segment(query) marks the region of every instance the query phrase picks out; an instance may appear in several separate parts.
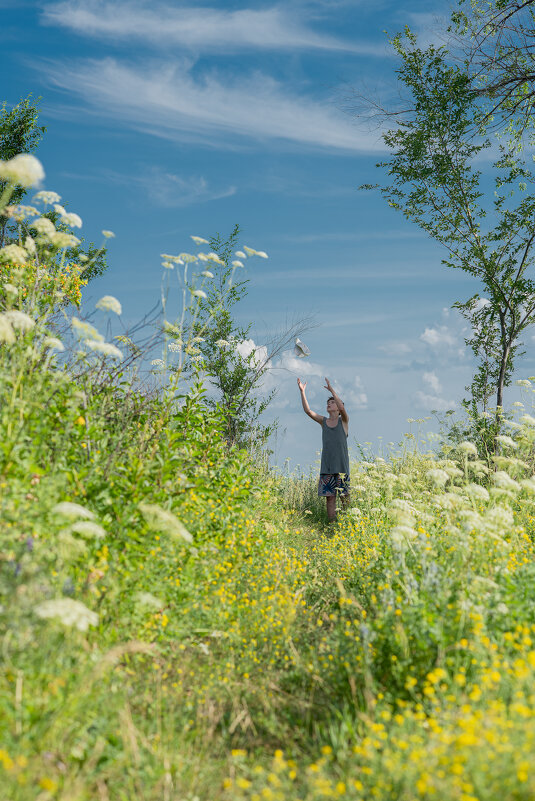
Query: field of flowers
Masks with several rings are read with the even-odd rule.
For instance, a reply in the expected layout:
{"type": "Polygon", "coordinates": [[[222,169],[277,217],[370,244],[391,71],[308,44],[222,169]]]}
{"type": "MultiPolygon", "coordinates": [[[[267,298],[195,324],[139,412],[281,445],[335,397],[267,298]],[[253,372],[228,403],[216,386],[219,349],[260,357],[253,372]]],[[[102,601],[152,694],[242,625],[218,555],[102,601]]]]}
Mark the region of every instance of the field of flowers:
{"type": "MultiPolygon", "coordinates": [[[[281,479],[223,442],[221,418],[205,409],[201,384],[183,392],[178,370],[169,385],[148,393],[128,370],[117,372],[118,345],[106,343],[95,326],[70,315],[61,254],[66,242],[41,222],[30,237],[0,250],[0,503],[2,539],[0,547],[0,784],[2,801],[234,801],[341,799],[492,801],[535,798],[535,496],[532,385],[524,381],[525,402],[493,457],[483,461],[470,441],[439,457],[417,445],[352,466],[353,504],[330,529],[322,523],[312,478],[281,479]]],[[[118,301],[107,297],[98,313],[120,313],[118,301]]],[[[202,290],[192,287],[189,314],[202,290]]]]}

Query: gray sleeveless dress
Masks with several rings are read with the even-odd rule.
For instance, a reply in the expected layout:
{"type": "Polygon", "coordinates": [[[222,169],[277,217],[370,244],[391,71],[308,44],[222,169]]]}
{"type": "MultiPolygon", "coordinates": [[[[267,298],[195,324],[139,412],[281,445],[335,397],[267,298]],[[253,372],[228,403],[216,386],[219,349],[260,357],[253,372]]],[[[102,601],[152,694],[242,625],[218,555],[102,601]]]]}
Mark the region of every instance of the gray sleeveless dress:
{"type": "Polygon", "coordinates": [[[338,425],[331,429],[326,423],[326,417],[323,417],[322,426],[322,452],[320,473],[332,475],[338,473],[342,473],[349,477],[349,460],[347,440],[347,436],[344,430],[341,417],[338,418],[338,425]]]}

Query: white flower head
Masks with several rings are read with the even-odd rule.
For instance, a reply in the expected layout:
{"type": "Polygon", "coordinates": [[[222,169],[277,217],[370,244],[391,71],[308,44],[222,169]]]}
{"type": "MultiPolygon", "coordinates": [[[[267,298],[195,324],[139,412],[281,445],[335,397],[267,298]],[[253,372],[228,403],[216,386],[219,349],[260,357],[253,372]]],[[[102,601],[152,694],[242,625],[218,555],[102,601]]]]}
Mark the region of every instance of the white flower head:
{"type": "Polygon", "coordinates": [[[6,312],[4,314],[11,324],[14,329],[24,333],[30,331],[35,325],[35,320],[25,313],[19,310],[14,309],[6,312]]]}
{"type": "Polygon", "coordinates": [[[71,227],[82,228],[82,221],[81,217],[77,214],[72,212],[64,212],[61,216],[61,221],[65,224],[71,227]]]}
{"type": "Polygon", "coordinates": [[[41,162],[34,156],[30,154],[19,154],[5,162],[0,161],[0,179],[5,180],[17,185],[24,187],[34,186],[44,179],[45,175],[41,162]]]}
{"type": "Polygon", "coordinates": [[[172,262],[165,260],[161,263],[164,268],[167,269],[171,270],[175,268],[175,264],[172,262]]]}
{"type": "Polygon", "coordinates": [[[120,302],[113,296],[107,295],[101,298],[96,304],[95,308],[105,311],[112,312],[116,313],[117,315],[121,315],[122,311],[122,307],[120,302]]]}
{"type": "Polygon", "coordinates": [[[104,337],[91,325],[88,322],[80,320],[76,317],[72,317],[71,324],[74,332],[82,339],[87,339],[96,340],[102,342],[104,341],[104,337]]]}
{"type": "Polygon", "coordinates": [[[114,344],[96,340],[86,339],[84,343],[91,351],[101,355],[106,358],[107,357],[119,360],[123,360],[123,354],[114,344]]]}
{"type": "Polygon", "coordinates": [[[247,255],[248,256],[252,256],[257,254],[257,252],[256,250],[246,246],[244,246],[244,250],[247,255]]]}
{"type": "Polygon", "coordinates": [[[33,206],[27,205],[22,205],[20,204],[15,206],[10,207],[6,207],[5,213],[10,215],[18,222],[23,222],[27,217],[39,216],[40,212],[33,206]]]}
{"type": "Polygon", "coordinates": [[[19,291],[17,287],[10,283],[4,283],[3,286],[6,293],[14,295],[17,295],[19,291]]]}
{"type": "Polygon", "coordinates": [[[56,231],[56,232],[50,235],[49,238],[53,246],[59,249],[63,249],[70,248],[74,247],[80,244],[80,239],[71,234],[60,231],[56,231]]]}
{"type": "Polygon", "coordinates": [[[299,358],[304,358],[310,356],[310,349],[298,338],[296,338],[294,346],[294,354],[299,358]]]}
{"type": "Polygon", "coordinates": [[[244,266],[243,262],[239,260],[233,260],[231,263],[233,267],[238,268],[238,267],[243,268],[244,266]]]}
{"type": "Polygon", "coordinates": [[[168,534],[177,539],[181,539],[189,543],[193,541],[192,536],[185,526],[178,519],[172,512],[166,510],[155,504],[140,503],[138,507],[149,526],[152,530],[168,534]]]}
{"type": "Polygon", "coordinates": [[[438,468],[434,469],[430,469],[426,474],[429,479],[437,486],[444,486],[450,478],[450,477],[446,471],[438,468]]]}
{"type": "Polygon", "coordinates": [[[84,633],[91,626],[97,626],[99,618],[97,614],[89,609],[82,603],[70,598],[59,598],[53,600],[45,601],[35,607],[34,610],[37,616],[45,619],[50,618],[58,619],[62,624],[68,627],[73,627],[84,633]]]}
{"type": "Polygon", "coordinates": [[[518,492],[520,488],[519,484],[515,480],[511,478],[507,472],[503,471],[496,471],[492,476],[495,486],[501,489],[508,490],[512,492],[518,492]]]}
{"type": "Polygon", "coordinates": [[[206,270],[201,272],[201,276],[210,279],[214,278],[214,274],[208,270],[206,270]]]}
{"type": "Polygon", "coordinates": [[[268,259],[269,258],[267,253],[263,251],[257,251],[256,254],[259,257],[264,259],[268,259]]]}
{"type": "Polygon", "coordinates": [[[113,232],[109,230],[102,230],[102,234],[106,239],[114,238],[115,236],[114,232],[113,232]]]}
{"type": "Polygon", "coordinates": [[[83,506],[74,502],[64,501],[55,505],[51,510],[53,514],[69,519],[93,519],[95,514],[83,506]]]}
{"type": "Polygon", "coordinates": [[[535,426],[535,417],[532,416],[528,414],[526,414],[521,417],[520,418],[520,422],[524,424],[525,425],[531,426],[535,426]]]}
{"type": "Polygon", "coordinates": [[[203,290],[197,289],[199,290],[193,290],[192,293],[193,296],[201,299],[205,299],[207,298],[207,294],[203,290]]]}
{"type": "Polygon", "coordinates": [[[191,238],[196,245],[207,244],[210,242],[206,239],[198,236],[193,236],[192,234],[191,238]]]}
{"type": "Polygon", "coordinates": [[[152,594],[148,592],[139,591],[134,595],[135,599],[139,605],[155,611],[162,609],[166,605],[164,601],[158,598],[152,594]]]}
{"type": "Polygon", "coordinates": [[[69,532],[77,533],[85,537],[100,539],[106,536],[107,533],[103,527],[91,520],[80,520],[69,526],[69,532]]]}
{"type": "Polygon", "coordinates": [[[198,261],[198,257],[192,254],[187,253],[183,253],[179,254],[179,258],[182,263],[194,263],[198,261]]]}
{"type": "Polygon", "coordinates": [[[240,250],[239,250],[235,252],[235,254],[238,258],[239,259],[246,259],[247,257],[246,253],[240,250]]]}
{"type": "Polygon", "coordinates": [[[61,340],[55,337],[46,337],[43,342],[44,347],[51,350],[56,350],[59,352],[66,350],[61,340]]]}
{"type": "Polygon", "coordinates": [[[179,352],[181,351],[181,347],[180,343],[173,341],[172,341],[168,343],[168,350],[171,352],[179,352]]]}
{"type": "Polygon", "coordinates": [[[0,262],[23,263],[27,260],[28,255],[25,249],[18,245],[14,244],[10,244],[0,248],[0,262]]]}
{"type": "Polygon", "coordinates": [[[159,359],[154,359],[151,361],[151,365],[155,367],[162,368],[164,367],[164,362],[163,360],[158,358],[159,359]]]}
{"type": "Polygon", "coordinates": [[[524,387],[528,388],[531,387],[531,381],[530,381],[526,379],[520,379],[515,382],[517,386],[524,387]]]}
{"type": "Polygon", "coordinates": [[[475,457],[477,454],[477,447],[473,443],[468,441],[463,441],[458,446],[458,450],[462,453],[466,454],[468,456],[474,455],[475,457]]]}
{"type": "Polygon", "coordinates": [[[496,441],[505,448],[514,449],[518,449],[518,443],[514,441],[511,437],[504,435],[496,435],[496,441]]]}
{"type": "Polygon", "coordinates": [[[0,313],[0,343],[9,344],[13,344],[15,341],[15,337],[14,333],[13,328],[9,320],[4,313],[0,313]]]}
{"type": "Polygon", "coordinates": [[[36,230],[40,234],[49,237],[55,233],[56,231],[55,227],[53,223],[49,218],[45,217],[41,217],[32,222],[30,227],[36,230]]]}
{"type": "Polygon", "coordinates": [[[33,200],[35,202],[41,202],[46,205],[50,205],[55,203],[59,203],[61,199],[60,195],[53,191],[41,190],[34,195],[33,200]]]}
{"type": "Polygon", "coordinates": [[[54,205],[54,210],[57,214],[62,215],[66,213],[66,212],[65,208],[61,205],[57,203],[55,204],[54,205]]]}
{"type": "Polygon", "coordinates": [[[230,347],[230,343],[226,340],[224,339],[219,339],[215,341],[215,345],[220,348],[223,348],[230,347]]]}
{"type": "Polygon", "coordinates": [[[36,245],[34,239],[30,236],[28,235],[25,239],[24,243],[24,247],[28,254],[33,255],[35,255],[36,251],[36,245]]]}
{"type": "Polygon", "coordinates": [[[225,261],[216,253],[214,252],[210,252],[212,253],[207,254],[207,259],[215,263],[220,265],[225,266],[225,261]]]}

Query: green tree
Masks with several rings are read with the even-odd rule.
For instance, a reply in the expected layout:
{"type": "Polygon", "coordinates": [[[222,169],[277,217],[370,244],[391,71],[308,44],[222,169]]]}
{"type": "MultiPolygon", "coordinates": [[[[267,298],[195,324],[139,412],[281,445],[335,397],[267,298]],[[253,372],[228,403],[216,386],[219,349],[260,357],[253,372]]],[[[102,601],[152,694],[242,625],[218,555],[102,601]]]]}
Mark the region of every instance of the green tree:
{"type": "Polygon", "coordinates": [[[401,62],[398,72],[399,83],[409,93],[409,109],[394,117],[396,124],[382,136],[391,153],[389,159],[377,165],[388,175],[388,182],[379,187],[387,201],[447,249],[448,255],[442,262],[449,267],[462,270],[478,281],[480,289],[468,299],[454,304],[471,324],[472,334],[466,341],[478,358],[479,366],[470,387],[472,406],[484,412],[492,395],[501,411],[504,389],[510,382],[516,359],[521,353],[521,337],[526,328],[535,322],[535,284],[531,269],[534,263],[533,245],[535,238],[535,199],[534,178],[527,164],[516,155],[513,144],[499,144],[499,157],[492,165],[492,179],[476,168],[484,151],[491,147],[491,139],[484,137],[486,117],[466,69],[448,62],[445,48],[420,49],[413,34],[407,29],[404,35],[397,35],[392,42],[401,62]],[[490,179],[493,185],[490,193],[487,188],[490,179]]]}
{"type": "Polygon", "coordinates": [[[220,257],[222,264],[209,264],[214,277],[208,284],[207,297],[201,301],[194,333],[202,339],[198,344],[205,371],[213,391],[204,400],[211,409],[222,409],[225,423],[225,436],[228,443],[254,450],[264,447],[270,436],[276,429],[276,422],[266,425],[260,423],[260,418],[276,395],[276,389],[264,390],[263,385],[273,360],[298,336],[311,325],[310,320],[300,320],[290,323],[283,332],[269,337],[269,341],[261,347],[255,347],[250,337],[252,324],[240,325],[235,318],[236,306],[246,293],[249,279],[240,277],[241,267],[233,265],[233,255],[240,233],[239,225],[235,225],[228,238],[216,233],[209,241],[210,249],[220,257]]]}
{"type": "MultiPolygon", "coordinates": [[[[45,126],[38,125],[40,97],[34,100],[31,94],[21,101],[10,109],[4,101],[0,111],[0,159],[6,161],[21,153],[31,153],[36,150],[46,130],[45,126]]],[[[107,248],[98,247],[92,242],[86,245],[82,239],[80,244],[67,250],[64,255],[64,261],[86,264],[81,277],[88,282],[103,274],[107,268],[107,248]]],[[[14,227],[12,216],[0,214],[0,247],[11,241],[18,241],[21,235],[25,236],[32,232],[24,222],[14,227]]],[[[10,207],[16,206],[21,203],[28,191],[22,187],[16,187],[10,196],[10,207]]],[[[59,214],[51,211],[44,215],[51,219],[59,230],[69,231],[68,227],[58,224],[59,214]]],[[[0,181],[0,197],[6,187],[6,182],[0,181]]]]}

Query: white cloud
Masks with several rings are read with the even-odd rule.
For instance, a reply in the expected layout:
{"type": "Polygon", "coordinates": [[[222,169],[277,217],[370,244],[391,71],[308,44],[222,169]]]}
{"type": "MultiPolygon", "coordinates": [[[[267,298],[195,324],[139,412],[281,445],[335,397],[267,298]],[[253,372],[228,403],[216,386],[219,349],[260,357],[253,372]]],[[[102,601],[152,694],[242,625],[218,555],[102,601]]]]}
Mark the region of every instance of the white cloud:
{"type": "Polygon", "coordinates": [[[428,411],[434,410],[439,411],[445,411],[456,408],[456,403],[452,400],[448,401],[438,396],[428,394],[422,391],[417,391],[414,396],[415,405],[419,408],[428,411]]]}
{"type": "Polygon", "coordinates": [[[440,382],[437,376],[434,372],[424,372],[423,376],[423,380],[425,384],[429,387],[431,391],[437,395],[442,394],[442,387],[440,382]]]}
{"type": "Polygon", "coordinates": [[[279,361],[273,365],[275,369],[281,369],[291,373],[296,377],[307,377],[314,376],[323,378],[325,375],[325,368],[307,358],[303,359],[297,358],[292,351],[288,350],[283,352],[279,361]]]}
{"type": "Polygon", "coordinates": [[[354,379],[352,386],[351,384],[347,396],[347,402],[343,396],[342,397],[349,413],[350,409],[363,409],[367,408],[368,402],[368,398],[363,385],[361,377],[357,375],[354,379]]]}
{"type": "Polygon", "coordinates": [[[184,207],[190,205],[229,197],[236,193],[236,186],[230,186],[219,189],[210,186],[207,180],[202,176],[183,176],[167,172],[159,167],[154,166],[138,175],[122,175],[110,173],[109,178],[113,181],[130,185],[137,184],[145,190],[151,202],[156,205],[164,207],[184,207]]]}
{"type": "Polygon", "coordinates": [[[390,342],[384,345],[378,346],[378,350],[384,351],[386,353],[393,356],[404,356],[411,352],[412,348],[409,344],[402,342],[390,342]]]}
{"type": "Polygon", "coordinates": [[[175,141],[193,141],[197,144],[220,144],[230,137],[249,138],[264,143],[270,140],[282,140],[316,148],[327,148],[335,151],[374,152],[384,150],[379,131],[365,133],[324,98],[320,100],[296,94],[270,76],[257,72],[234,75],[214,70],[192,72],[193,63],[185,59],[127,64],[111,58],[69,64],[65,63],[43,66],[50,82],[69,93],[71,100],[74,92],[101,114],[124,121],[132,126],[175,141]]]}
{"type": "Polygon", "coordinates": [[[64,0],[44,6],[41,17],[45,23],[64,27],[84,36],[117,40],[138,40],[158,47],[173,46],[210,53],[242,51],[247,48],[276,50],[289,49],[317,49],[331,51],[345,51],[371,56],[384,57],[387,53],[385,42],[376,43],[347,41],[315,31],[303,24],[303,16],[289,6],[279,5],[256,9],[245,8],[233,10],[162,3],[153,3],[125,0],[64,0]]]}
{"type": "Polygon", "coordinates": [[[421,340],[432,347],[443,346],[455,346],[457,343],[457,339],[454,333],[445,325],[432,328],[426,328],[424,332],[420,337],[421,340]]]}
{"type": "Polygon", "coordinates": [[[248,339],[237,343],[236,349],[244,361],[246,361],[253,367],[262,367],[266,366],[269,370],[271,366],[271,362],[267,360],[268,352],[265,346],[256,345],[253,339],[248,339]]]}

